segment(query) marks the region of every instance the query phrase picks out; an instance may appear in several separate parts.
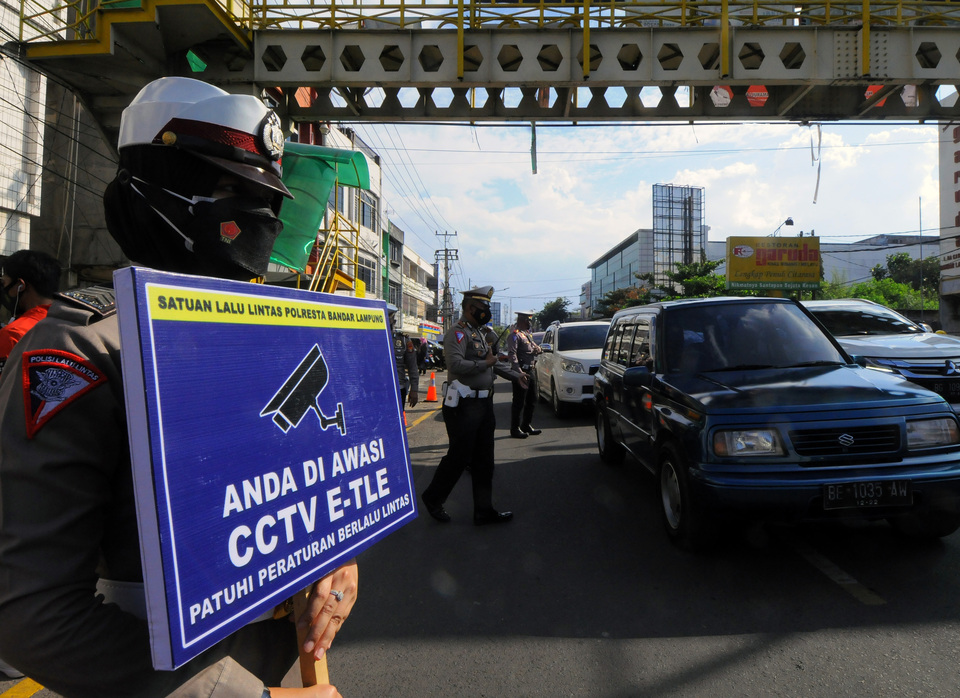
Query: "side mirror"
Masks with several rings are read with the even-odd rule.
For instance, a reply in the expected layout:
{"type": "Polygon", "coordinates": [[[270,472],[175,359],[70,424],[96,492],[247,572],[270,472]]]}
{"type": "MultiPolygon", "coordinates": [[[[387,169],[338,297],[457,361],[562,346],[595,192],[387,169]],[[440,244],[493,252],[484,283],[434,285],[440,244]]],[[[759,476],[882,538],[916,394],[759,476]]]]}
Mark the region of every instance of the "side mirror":
{"type": "Polygon", "coordinates": [[[934,332],[933,327],[926,323],[918,323],[921,328],[926,332],[930,333],[934,332]]]}
{"type": "Polygon", "coordinates": [[[645,366],[630,367],[623,373],[623,383],[625,387],[648,387],[651,381],[651,371],[645,366]]]}
{"type": "Polygon", "coordinates": [[[549,353],[553,352],[553,348],[551,343],[545,343],[540,345],[541,350],[545,353],[549,353]]]}

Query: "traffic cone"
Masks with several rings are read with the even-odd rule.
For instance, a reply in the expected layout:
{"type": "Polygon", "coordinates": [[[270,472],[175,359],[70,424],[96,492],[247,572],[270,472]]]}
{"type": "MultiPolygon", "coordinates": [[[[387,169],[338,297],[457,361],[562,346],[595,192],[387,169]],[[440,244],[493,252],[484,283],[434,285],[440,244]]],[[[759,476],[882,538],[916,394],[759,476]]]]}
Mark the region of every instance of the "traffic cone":
{"type": "Polygon", "coordinates": [[[429,386],[427,391],[426,400],[428,402],[438,402],[435,380],[435,372],[431,372],[429,386]]]}

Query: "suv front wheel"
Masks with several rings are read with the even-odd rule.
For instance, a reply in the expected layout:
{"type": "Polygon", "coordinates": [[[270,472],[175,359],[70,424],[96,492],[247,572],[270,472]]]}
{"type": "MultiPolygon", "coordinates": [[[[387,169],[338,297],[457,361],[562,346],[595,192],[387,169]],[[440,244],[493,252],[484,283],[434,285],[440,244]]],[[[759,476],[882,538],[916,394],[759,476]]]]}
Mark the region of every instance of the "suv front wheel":
{"type": "Polygon", "coordinates": [[[662,449],[659,460],[659,492],[664,525],[668,536],[672,542],[682,549],[690,551],[700,550],[711,540],[710,531],[701,509],[693,498],[691,493],[684,460],[675,444],[667,444],[662,449]]]}

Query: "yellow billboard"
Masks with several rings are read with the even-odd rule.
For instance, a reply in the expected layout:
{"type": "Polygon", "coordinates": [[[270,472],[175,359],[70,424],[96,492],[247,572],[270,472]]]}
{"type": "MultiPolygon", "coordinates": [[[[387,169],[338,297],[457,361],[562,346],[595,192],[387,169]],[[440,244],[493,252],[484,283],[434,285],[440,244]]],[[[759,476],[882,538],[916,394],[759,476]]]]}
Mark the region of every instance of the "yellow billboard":
{"type": "Polygon", "coordinates": [[[820,288],[821,259],[819,237],[731,237],[727,239],[726,258],[726,289],[747,289],[815,290],[820,288]]]}

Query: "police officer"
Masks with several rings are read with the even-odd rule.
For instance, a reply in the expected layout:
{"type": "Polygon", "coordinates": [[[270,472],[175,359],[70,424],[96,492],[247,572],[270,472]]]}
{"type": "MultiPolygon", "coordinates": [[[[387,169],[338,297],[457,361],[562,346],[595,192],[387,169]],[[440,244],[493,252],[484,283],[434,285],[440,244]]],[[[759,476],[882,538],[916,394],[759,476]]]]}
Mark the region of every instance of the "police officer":
{"type": "Polygon", "coordinates": [[[494,468],[494,446],[495,420],[493,408],[493,368],[497,359],[487,342],[484,327],[491,317],[490,302],[493,292],[493,286],[483,286],[464,292],[461,317],[445,335],[444,350],[448,373],[448,384],[442,412],[449,441],[448,451],[441,460],[430,484],[422,494],[422,500],[429,514],[439,522],[450,522],[450,517],[443,505],[467,466],[471,469],[473,491],[474,525],[483,525],[509,522],[513,516],[512,512],[497,512],[492,503],[492,484],[494,468]]]}
{"type": "Polygon", "coordinates": [[[531,421],[537,397],[529,382],[534,358],[543,351],[534,341],[529,331],[532,311],[517,311],[517,322],[511,329],[507,342],[507,354],[513,371],[522,373],[528,380],[522,381],[513,381],[513,396],[511,410],[511,437],[521,439],[540,434],[543,430],[532,428],[531,421]]]}
{"type": "MultiPolygon", "coordinates": [[[[340,694],[330,685],[298,689],[274,688],[298,658],[295,625],[287,618],[250,623],[175,671],[155,671],[152,666],[124,402],[119,335],[112,289],[86,289],[59,295],[44,318],[13,348],[0,384],[0,622],[0,656],[37,681],[67,698],[91,696],[280,698],[287,696],[334,698],[340,694]]],[[[281,227],[276,213],[289,193],[279,177],[284,137],[277,117],[254,96],[232,95],[198,80],[164,77],[145,86],[121,116],[118,170],[103,196],[108,229],[129,259],[168,271],[246,280],[264,274],[273,243],[281,227]],[[230,240],[222,239],[221,224],[230,223],[230,240]]],[[[356,564],[351,561],[313,586],[306,612],[297,620],[309,631],[302,649],[316,658],[325,652],[356,599],[356,564]]]]}
{"type": "Polygon", "coordinates": [[[396,329],[396,323],[398,308],[391,303],[387,305],[389,322],[393,336],[393,342],[394,354],[398,379],[398,386],[401,409],[404,409],[409,391],[409,407],[414,407],[418,402],[419,374],[417,362],[417,353],[411,340],[396,329]]]}

